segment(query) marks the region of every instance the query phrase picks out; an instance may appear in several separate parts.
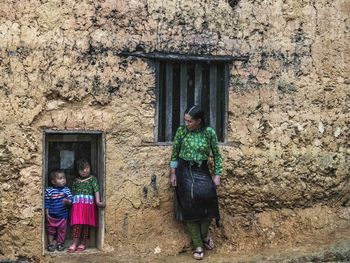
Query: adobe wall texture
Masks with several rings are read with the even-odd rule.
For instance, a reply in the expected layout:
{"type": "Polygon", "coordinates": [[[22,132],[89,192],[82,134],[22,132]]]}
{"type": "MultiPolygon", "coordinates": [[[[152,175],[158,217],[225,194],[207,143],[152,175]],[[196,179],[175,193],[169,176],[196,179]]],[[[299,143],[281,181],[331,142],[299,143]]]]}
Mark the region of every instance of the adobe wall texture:
{"type": "Polygon", "coordinates": [[[307,236],[330,233],[348,225],[350,147],[349,142],[350,71],[349,24],[350,3],[345,0],[297,1],[293,0],[261,1],[187,1],[131,0],[70,1],[66,0],[0,1],[0,183],[0,259],[13,259],[20,256],[43,262],[41,238],[43,129],[100,130],[106,133],[106,218],[105,251],[121,255],[132,255],[135,250],[146,258],[177,254],[190,244],[181,226],[173,220],[171,190],[168,185],[168,164],[171,147],[154,145],[155,106],[155,69],[149,61],[118,56],[123,51],[135,51],[138,45],[149,51],[220,55],[249,55],[249,62],[233,62],[230,77],[228,143],[221,148],[225,163],[222,185],[219,191],[224,227],[212,230],[218,244],[218,253],[248,252],[267,247],[292,246],[307,236]],[[157,176],[157,192],[150,186],[152,174],[157,176]],[[150,190],[146,198],[142,191],[145,186],[150,190]],[[157,246],[162,250],[159,254],[153,254],[157,246]]]}

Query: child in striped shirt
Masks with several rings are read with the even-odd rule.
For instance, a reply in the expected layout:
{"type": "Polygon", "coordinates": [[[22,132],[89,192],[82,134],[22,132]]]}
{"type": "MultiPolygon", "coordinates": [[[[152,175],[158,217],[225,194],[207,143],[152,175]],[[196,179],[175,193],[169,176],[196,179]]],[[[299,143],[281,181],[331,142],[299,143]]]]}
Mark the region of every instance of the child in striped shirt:
{"type": "Polygon", "coordinates": [[[67,205],[72,204],[72,195],[70,189],[66,185],[66,180],[64,171],[58,169],[50,172],[50,181],[53,186],[46,188],[45,193],[45,203],[46,225],[48,237],[48,245],[47,249],[51,252],[55,250],[54,236],[57,235],[57,251],[64,251],[64,245],[66,233],[67,225],[68,209],[67,205]]]}

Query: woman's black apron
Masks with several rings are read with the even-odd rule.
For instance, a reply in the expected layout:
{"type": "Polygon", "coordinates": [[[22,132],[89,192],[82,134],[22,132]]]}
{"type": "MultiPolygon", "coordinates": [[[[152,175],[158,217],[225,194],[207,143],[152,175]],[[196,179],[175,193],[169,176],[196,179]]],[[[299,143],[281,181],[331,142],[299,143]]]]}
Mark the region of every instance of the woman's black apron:
{"type": "Polygon", "coordinates": [[[220,218],[218,204],[218,200],[215,185],[212,179],[207,165],[207,161],[203,161],[199,167],[197,163],[187,161],[180,159],[176,169],[177,187],[175,187],[175,215],[177,220],[184,221],[200,221],[216,219],[217,225],[220,218]]]}

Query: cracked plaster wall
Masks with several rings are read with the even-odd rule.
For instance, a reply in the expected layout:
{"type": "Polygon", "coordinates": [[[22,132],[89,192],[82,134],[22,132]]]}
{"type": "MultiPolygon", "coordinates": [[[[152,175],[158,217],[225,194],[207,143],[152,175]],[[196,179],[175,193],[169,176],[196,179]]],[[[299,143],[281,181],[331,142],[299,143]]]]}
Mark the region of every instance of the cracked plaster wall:
{"type": "Polygon", "coordinates": [[[213,230],[220,246],[219,251],[230,252],[293,243],[298,235],[296,229],[312,234],[326,228],[325,220],[333,222],[328,228],[335,228],[345,223],[338,217],[338,207],[348,205],[349,191],[349,57],[349,17],[350,5],[346,0],[328,1],[255,0],[245,1],[216,1],[144,1],[82,1],[26,0],[0,2],[0,115],[1,214],[0,221],[0,258],[14,258],[23,256],[36,260],[43,260],[41,248],[42,138],[44,128],[65,129],[101,130],[106,133],[106,164],[107,196],[105,250],[113,253],[128,254],[137,248],[139,253],[152,257],[155,246],[161,245],[162,255],[179,253],[190,242],[180,226],[172,218],[172,201],[167,182],[167,166],[171,147],[154,145],[155,79],[153,64],[145,60],[118,56],[121,51],[132,51],[141,46],[147,51],[155,51],[221,55],[249,55],[249,62],[233,62],[230,77],[228,143],[221,147],[225,162],[222,186],[219,192],[224,228],[213,230]],[[157,176],[157,192],[150,184],[152,175],[157,176]],[[150,189],[146,198],[143,192],[144,186],[150,189]],[[276,218],[281,221],[280,225],[273,225],[276,218]],[[319,215],[323,220],[315,219],[312,215],[319,215]]]}

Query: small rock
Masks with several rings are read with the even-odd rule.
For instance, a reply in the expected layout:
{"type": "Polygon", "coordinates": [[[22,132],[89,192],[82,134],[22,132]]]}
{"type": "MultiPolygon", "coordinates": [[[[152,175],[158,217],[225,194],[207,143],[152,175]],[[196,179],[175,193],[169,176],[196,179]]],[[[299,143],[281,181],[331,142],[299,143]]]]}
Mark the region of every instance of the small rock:
{"type": "Polygon", "coordinates": [[[318,127],[320,133],[323,134],[325,130],[324,125],[322,122],[319,122],[318,127]]]}
{"type": "Polygon", "coordinates": [[[158,254],[161,253],[161,249],[158,245],[154,250],[154,254],[158,254]]]}
{"type": "Polygon", "coordinates": [[[339,127],[337,127],[334,133],[335,138],[337,138],[341,133],[341,128],[339,127]]]}
{"type": "Polygon", "coordinates": [[[5,190],[3,191],[7,191],[10,190],[11,186],[11,185],[7,183],[3,183],[2,186],[2,188],[5,190]]]}
{"type": "Polygon", "coordinates": [[[320,140],[316,139],[314,142],[314,145],[317,147],[322,146],[322,142],[320,140]]]}

